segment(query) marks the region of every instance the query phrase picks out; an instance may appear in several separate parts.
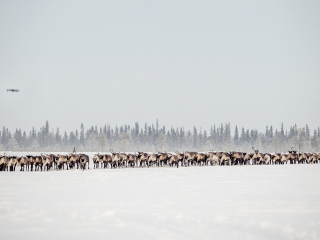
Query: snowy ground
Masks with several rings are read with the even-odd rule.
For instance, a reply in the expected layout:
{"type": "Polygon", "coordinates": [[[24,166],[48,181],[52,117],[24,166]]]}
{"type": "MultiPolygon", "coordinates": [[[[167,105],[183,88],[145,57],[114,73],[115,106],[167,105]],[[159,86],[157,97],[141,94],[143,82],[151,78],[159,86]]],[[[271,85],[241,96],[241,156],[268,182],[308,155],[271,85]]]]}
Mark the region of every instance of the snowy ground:
{"type": "Polygon", "coordinates": [[[100,169],[41,172],[0,172],[1,189],[0,194],[0,239],[140,239],[290,239],[320,239],[320,164],[314,165],[232,166],[218,166],[178,168],[100,169]]]}

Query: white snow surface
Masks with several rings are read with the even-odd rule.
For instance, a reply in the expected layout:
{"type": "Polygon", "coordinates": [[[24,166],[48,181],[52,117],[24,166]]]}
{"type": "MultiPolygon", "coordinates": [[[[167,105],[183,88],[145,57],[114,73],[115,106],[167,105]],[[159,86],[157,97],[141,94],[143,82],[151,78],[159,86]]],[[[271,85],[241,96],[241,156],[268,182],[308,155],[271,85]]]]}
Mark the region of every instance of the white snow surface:
{"type": "MultiPolygon", "coordinates": [[[[0,172],[0,239],[144,239],[276,239],[320,239],[320,165],[223,166],[189,167],[174,168],[168,167],[114,169],[94,169],[91,161],[90,170],[69,170],[42,172],[20,172],[18,168],[15,172],[0,172]]],[[[25,153],[8,153],[8,155],[24,155],[25,153]]]]}

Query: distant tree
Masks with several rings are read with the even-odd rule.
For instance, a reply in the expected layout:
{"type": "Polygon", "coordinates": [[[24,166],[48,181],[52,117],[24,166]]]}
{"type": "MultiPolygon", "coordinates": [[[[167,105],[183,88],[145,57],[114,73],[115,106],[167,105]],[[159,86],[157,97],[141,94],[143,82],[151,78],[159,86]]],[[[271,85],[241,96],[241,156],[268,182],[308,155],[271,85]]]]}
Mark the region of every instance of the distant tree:
{"type": "Polygon", "coordinates": [[[165,145],[166,147],[166,142],[167,138],[165,134],[164,135],[163,131],[160,131],[157,141],[157,146],[160,147],[162,153],[162,150],[165,145]]]}
{"type": "Polygon", "coordinates": [[[155,133],[156,137],[158,137],[159,131],[159,123],[158,119],[156,120],[156,124],[155,133]]]}
{"type": "Polygon", "coordinates": [[[76,136],[73,131],[71,131],[69,137],[69,141],[70,145],[75,147],[76,145],[76,136]]]}
{"type": "Polygon", "coordinates": [[[115,133],[115,140],[118,141],[119,139],[119,130],[116,124],[115,133]]]}
{"type": "Polygon", "coordinates": [[[68,139],[67,132],[65,131],[63,139],[63,142],[64,146],[67,146],[68,142],[68,139]]]}
{"type": "Polygon", "coordinates": [[[124,151],[124,153],[127,146],[131,139],[131,134],[127,133],[123,132],[125,133],[121,133],[120,136],[120,144],[122,147],[124,151]]]}
{"type": "Polygon", "coordinates": [[[317,132],[315,129],[314,132],[312,139],[311,137],[311,144],[312,150],[318,152],[319,150],[319,142],[317,134],[317,132]]]}
{"type": "Polygon", "coordinates": [[[107,144],[107,138],[105,134],[103,133],[105,132],[101,132],[99,135],[98,140],[100,147],[101,145],[102,153],[104,148],[107,144]]]}
{"type": "Polygon", "coordinates": [[[61,136],[59,130],[59,129],[58,127],[55,135],[55,142],[58,144],[62,143],[61,142],[61,136]]]}
{"type": "Polygon", "coordinates": [[[292,146],[301,152],[319,150],[320,141],[320,128],[318,127],[311,137],[309,127],[305,124],[305,130],[297,128],[296,124],[285,130],[282,123],[280,132],[276,129],[274,135],[272,126],[266,127],[266,131],[262,133],[254,129],[241,129],[241,135],[237,126],[232,136],[230,128],[230,123],[222,124],[217,127],[214,124],[210,129],[210,137],[205,130],[201,128],[199,132],[195,127],[190,131],[180,127],[176,129],[172,127],[167,132],[164,126],[159,129],[159,123],[149,125],[145,123],[143,128],[139,127],[138,122],[132,129],[128,124],[111,128],[109,124],[105,124],[104,127],[92,126],[84,132],[84,127],[82,123],[79,130],[66,132],[61,136],[59,129],[49,131],[49,124],[47,120],[44,125],[38,131],[34,127],[28,134],[20,129],[15,129],[13,134],[4,126],[0,132],[0,143],[3,149],[17,149],[29,151],[58,151],[65,150],[69,151],[74,147],[79,147],[80,152],[89,149],[93,151],[101,148],[105,149],[105,145],[101,146],[99,139],[102,132],[106,135],[108,145],[113,146],[117,144],[125,150],[133,144],[135,149],[145,149],[145,151],[153,151],[155,147],[160,148],[159,139],[165,137],[165,143],[161,149],[168,146],[167,150],[189,150],[201,151],[211,147],[215,150],[220,151],[226,151],[231,150],[233,145],[240,151],[250,151],[253,145],[261,151],[269,152],[272,151],[286,151],[292,146]],[[127,133],[133,138],[134,142],[126,141],[123,148],[123,138],[119,135],[123,133],[127,133]],[[162,136],[159,138],[160,132],[162,136]]]}
{"type": "Polygon", "coordinates": [[[193,147],[196,149],[198,146],[198,136],[196,127],[194,125],[193,134],[193,147]]]}
{"type": "Polygon", "coordinates": [[[234,143],[237,147],[239,144],[239,134],[237,124],[235,128],[234,139],[234,143]]]}
{"type": "Polygon", "coordinates": [[[254,144],[254,149],[262,151],[261,150],[261,145],[262,147],[261,143],[261,139],[260,136],[258,136],[254,144]]]}
{"type": "Polygon", "coordinates": [[[8,145],[7,150],[12,151],[19,151],[20,149],[19,145],[16,139],[15,138],[11,138],[8,142],[8,145]]]}
{"type": "Polygon", "coordinates": [[[92,153],[93,151],[93,147],[95,146],[96,142],[96,136],[94,131],[91,131],[90,135],[89,133],[88,141],[91,151],[92,153]]]}
{"type": "Polygon", "coordinates": [[[276,153],[280,150],[281,144],[280,139],[278,135],[277,133],[273,139],[273,144],[275,153],[276,153]]]}
{"type": "Polygon", "coordinates": [[[295,134],[296,138],[297,138],[298,144],[299,154],[301,150],[302,147],[303,149],[305,137],[305,129],[303,128],[299,128],[295,134]]]}
{"type": "Polygon", "coordinates": [[[85,144],[84,128],[84,127],[83,123],[81,123],[80,130],[80,145],[84,146],[85,144]]]}

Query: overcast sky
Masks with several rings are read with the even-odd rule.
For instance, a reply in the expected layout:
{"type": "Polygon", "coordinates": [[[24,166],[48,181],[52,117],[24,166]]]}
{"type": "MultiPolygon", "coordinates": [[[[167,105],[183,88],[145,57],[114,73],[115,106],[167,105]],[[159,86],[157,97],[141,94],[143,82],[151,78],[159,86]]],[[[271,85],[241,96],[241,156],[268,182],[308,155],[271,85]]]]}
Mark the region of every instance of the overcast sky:
{"type": "Polygon", "coordinates": [[[82,1],[78,0],[70,1],[14,1],[0,0],[0,95],[1,125],[13,130],[18,127],[29,131],[33,125],[38,128],[48,120],[51,128],[59,127],[63,130],[75,130],[83,122],[86,128],[92,125],[103,126],[106,122],[112,125],[154,123],[158,117],[160,125],[190,128],[194,126],[209,129],[210,125],[231,122],[231,127],[256,128],[263,132],[267,124],[279,129],[282,121],[286,128],[296,123],[300,128],[307,123],[312,130],[320,125],[320,0],[293,1],[212,1],[176,1],[172,0],[156,1],[82,1]],[[20,93],[6,93],[7,88],[21,89],[20,93]]]}

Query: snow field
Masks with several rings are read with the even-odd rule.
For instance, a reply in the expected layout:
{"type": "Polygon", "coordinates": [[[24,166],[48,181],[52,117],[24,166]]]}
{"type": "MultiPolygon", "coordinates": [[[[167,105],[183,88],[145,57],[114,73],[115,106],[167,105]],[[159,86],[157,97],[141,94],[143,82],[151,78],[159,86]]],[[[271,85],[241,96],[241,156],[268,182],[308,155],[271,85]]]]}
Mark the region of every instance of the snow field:
{"type": "Polygon", "coordinates": [[[0,194],[0,239],[7,239],[115,239],[320,239],[320,164],[314,165],[213,166],[203,167],[172,168],[166,167],[160,168],[94,169],[90,162],[90,170],[79,170],[39,172],[0,172],[0,180],[2,184],[0,194]]]}

